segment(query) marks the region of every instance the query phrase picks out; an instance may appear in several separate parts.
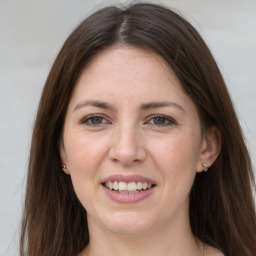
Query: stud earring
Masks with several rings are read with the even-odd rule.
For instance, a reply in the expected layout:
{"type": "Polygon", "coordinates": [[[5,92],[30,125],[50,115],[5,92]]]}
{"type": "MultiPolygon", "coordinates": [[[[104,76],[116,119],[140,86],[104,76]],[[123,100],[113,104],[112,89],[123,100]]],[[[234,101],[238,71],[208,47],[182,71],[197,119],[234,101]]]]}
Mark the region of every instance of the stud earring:
{"type": "Polygon", "coordinates": [[[203,163],[202,166],[204,167],[204,171],[207,172],[208,170],[208,165],[205,163],[203,163]]]}
{"type": "Polygon", "coordinates": [[[67,167],[64,163],[62,166],[62,169],[67,169],[67,167]]]}

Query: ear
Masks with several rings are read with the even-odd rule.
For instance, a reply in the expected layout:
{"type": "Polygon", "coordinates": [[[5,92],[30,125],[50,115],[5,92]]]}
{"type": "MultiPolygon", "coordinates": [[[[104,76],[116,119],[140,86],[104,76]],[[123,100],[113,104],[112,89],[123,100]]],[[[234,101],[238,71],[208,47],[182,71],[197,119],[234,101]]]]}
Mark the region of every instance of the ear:
{"type": "Polygon", "coordinates": [[[70,172],[68,168],[68,164],[66,151],[64,146],[63,142],[60,143],[59,152],[60,150],[61,164],[62,169],[68,176],[70,173],[70,172]]]}
{"type": "Polygon", "coordinates": [[[205,167],[202,166],[203,162],[207,164],[208,168],[213,165],[219,154],[221,149],[221,136],[219,131],[217,127],[213,126],[213,127],[208,128],[205,132],[203,136],[200,151],[200,153],[197,165],[197,172],[201,172],[205,170],[205,167]]]}

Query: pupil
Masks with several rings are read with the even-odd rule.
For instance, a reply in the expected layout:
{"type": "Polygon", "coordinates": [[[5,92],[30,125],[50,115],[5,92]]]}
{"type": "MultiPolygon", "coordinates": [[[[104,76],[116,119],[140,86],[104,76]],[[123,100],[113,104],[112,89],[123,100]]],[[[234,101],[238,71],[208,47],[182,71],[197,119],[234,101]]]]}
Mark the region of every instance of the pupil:
{"type": "Polygon", "coordinates": [[[95,124],[100,124],[102,122],[102,118],[100,117],[95,117],[92,119],[92,123],[95,124]]]}
{"type": "Polygon", "coordinates": [[[156,117],[155,120],[155,124],[161,124],[161,125],[165,123],[165,119],[161,117],[156,117]]]}

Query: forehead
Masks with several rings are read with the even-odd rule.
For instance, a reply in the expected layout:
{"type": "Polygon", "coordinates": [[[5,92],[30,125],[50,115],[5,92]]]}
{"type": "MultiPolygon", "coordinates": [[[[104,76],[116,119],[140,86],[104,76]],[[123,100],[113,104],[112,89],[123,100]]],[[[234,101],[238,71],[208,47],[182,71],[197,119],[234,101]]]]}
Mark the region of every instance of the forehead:
{"type": "Polygon", "coordinates": [[[128,94],[131,93],[135,93],[135,89],[137,89],[137,93],[142,93],[145,95],[151,92],[157,91],[157,95],[166,93],[172,87],[177,90],[182,91],[182,86],[179,80],[171,68],[162,57],[151,51],[139,48],[124,46],[114,46],[98,53],[83,70],[76,84],[74,91],[74,95],[83,95],[82,91],[88,94],[97,94],[99,90],[106,93],[111,92],[111,93],[124,91],[128,94]]]}
{"type": "Polygon", "coordinates": [[[68,115],[76,109],[82,104],[84,107],[84,102],[95,102],[111,106],[111,109],[120,113],[126,113],[133,116],[149,104],[156,103],[162,105],[162,103],[171,102],[172,106],[179,105],[186,115],[195,120],[200,120],[196,106],[192,100],[183,90],[181,83],[171,68],[162,57],[150,51],[138,48],[130,47],[113,47],[105,50],[97,54],[92,60],[84,69],[79,78],[72,93],[68,108],[68,115]]]}
{"type": "Polygon", "coordinates": [[[143,75],[147,75],[150,73],[155,76],[165,76],[167,77],[177,84],[179,84],[179,81],[171,67],[168,64],[161,56],[149,50],[131,46],[119,46],[113,46],[108,48],[94,56],[89,64],[85,69],[83,73],[89,75],[89,72],[94,72],[99,74],[103,72],[106,79],[114,79],[113,73],[119,78],[123,75],[125,80],[128,79],[127,75],[135,79],[143,75]]]}

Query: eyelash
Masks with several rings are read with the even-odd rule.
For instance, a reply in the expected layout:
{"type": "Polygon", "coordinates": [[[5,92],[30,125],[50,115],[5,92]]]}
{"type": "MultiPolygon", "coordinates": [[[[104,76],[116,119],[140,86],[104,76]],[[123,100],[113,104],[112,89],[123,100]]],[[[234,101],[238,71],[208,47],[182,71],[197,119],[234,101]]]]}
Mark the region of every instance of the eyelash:
{"type": "Polygon", "coordinates": [[[81,123],[84,124],[88,125],[89,126],[97,126],[95,127],[109,123],[102,115],[90,115],[86,117],[81,120],[81,123]],[[91,122],[97,118],[100,119],[102,122],[104,119],[104,123],[100,122],[102,123],[98,123],[94,124],[91,122]]]}
{"type": "MultiPolygon", "coordinates": [[[[145,124],[149,124],[158,126],[159,127],[165,127],[177,124],[177,122],[173,119],[168,116],[156,114],[158,115],[153,115],[149,117],[148,121],[145,122],[145,124]],[[158,124],[153,121],[156,121],[158,118],[158,121],[163,121],[163,123],[159,124],[158,124]],[[154,123],[151,123],[151,121],[154,122],[154,123]]],[[[96,127],[107,124],[111,124],[104,116],[95,114],[96,115],[90,115],[82,119],[80,123],[85,124],[89,126],[96,127]],[[99,119],[100,121],[100,123],[91,123],[96,120],[94,119],[99,119]]]]}
{"type": "Polygon", "coordinates": [[[150,117],[149,121],[147,121],[147,123],[151,123],[149,122],[151,121],[155,120],[160,119],[163,121],[165,122],[162,124],[158,124],[154,123],[151,125],[155,125],[159,127],[163,127],[170,126],[178,123],[173,119],[169,117],[164,115],[158,115],[160,114],[151,116],[150,117]]]}

